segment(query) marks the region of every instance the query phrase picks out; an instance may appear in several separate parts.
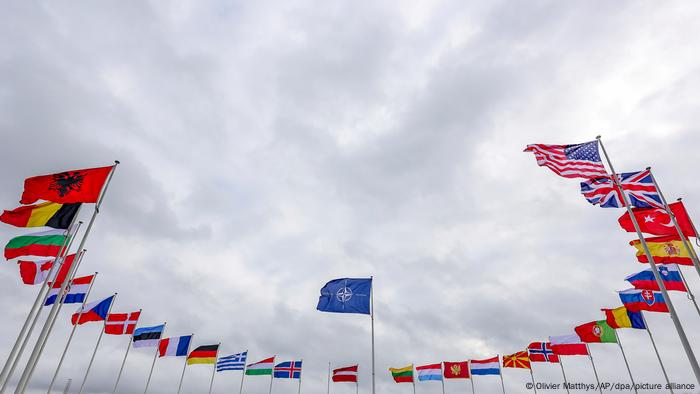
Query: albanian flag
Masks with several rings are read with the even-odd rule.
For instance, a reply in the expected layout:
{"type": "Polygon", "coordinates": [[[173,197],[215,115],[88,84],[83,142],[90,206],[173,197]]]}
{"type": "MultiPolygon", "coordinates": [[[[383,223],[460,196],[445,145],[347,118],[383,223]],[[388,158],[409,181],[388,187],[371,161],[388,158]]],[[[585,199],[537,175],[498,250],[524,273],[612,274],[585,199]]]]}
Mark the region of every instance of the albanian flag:
{"type": "MultiPolygon", "coordinates": [[[[641,231],[645,233],[657,235],[679,235],[666,210],[661,208],[636,208],[632,210],[641,231]]],[[[693,236],[697,236],[693,228],[692,223],[683,205],[681,201],[669,204],[669,207],[673,213],[683,233],[686,237],[693,236]]],[[[618,220],[621,227],[628,232],[636,232],[629,215],[626,211],[618,220]]]]}
{"type": "Polygon", "coordinates": [[[46,200],[58,203],[96,203],[105,182],[113,167],[111,166],[98,168],[75,170],[59,173],[32,177],[25,180],[24,189],[20,203],[25,204],[31,204],[40,199],[46,200]]]}

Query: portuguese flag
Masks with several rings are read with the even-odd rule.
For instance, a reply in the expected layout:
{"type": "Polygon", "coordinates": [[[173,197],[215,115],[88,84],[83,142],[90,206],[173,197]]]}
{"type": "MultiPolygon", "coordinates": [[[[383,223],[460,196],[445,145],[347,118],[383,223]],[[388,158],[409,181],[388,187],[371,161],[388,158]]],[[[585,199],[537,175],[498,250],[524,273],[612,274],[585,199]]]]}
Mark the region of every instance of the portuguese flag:
{"type": "Polygon", "coordinates": [[[274,364],[274,362],[275,356],[268,358],[256,363],[251,364],[246,367],[245,374],[248,375],[272,375],[272,371],[274,364]]]}
{"type": "Polygon", "coordinates": [[[47,202],[35,205],[22,206],[10,211],[5,210],[0,217],[0,221],[18,227],[35,227],[46,226],[58,229],[67,229],[73,219],[77,213],[81,204],[80,203],[70,204],[63,204],[51,202],[47,202]]]}
{"type": "Polygon", "coordinates": [[[216,345],[206,345],[200,346],[193,350],[187,357],[187,365],[198,364],[216,364],[217,354],[219,346],[218,344],[216,345]]]}
{"type": "Polygon", "coordinates": [[[31,204],[40,199],[60,203],[76,203],[80,202],[91,203],[95,203],[98,199],[104,184],[114,166],[108,166],[108,167],[74,170],[53,174],[32,177],[25,180],[24,185],[24,190],[21,198],[20,203],[25,204],[31,204]]]}
{"type": "Polygon", "coordinates": [[[589,343],[617,343],[615,331],[605,320],[600,320],[591,322],[575,327],[575,332],[580,338],[582,342],[589,343]]]}
{"type": "Polygon", "coordinates": [[[413,374],[413,364],[411,364],[403,368],[389,368],[390,373],[391,371],[392,376],[396,383],[414,383],[413,374]]]}
{"type": "Polygon", "coordinates": [[[59,230],[55,229],[46,231],[23,235],[14,238],[9,241],[5,248],[4,253],[5,258],[9,260],[21,256],[34,256],[51,257],[56,256],[67,237],[65,230],[59,230]]]}

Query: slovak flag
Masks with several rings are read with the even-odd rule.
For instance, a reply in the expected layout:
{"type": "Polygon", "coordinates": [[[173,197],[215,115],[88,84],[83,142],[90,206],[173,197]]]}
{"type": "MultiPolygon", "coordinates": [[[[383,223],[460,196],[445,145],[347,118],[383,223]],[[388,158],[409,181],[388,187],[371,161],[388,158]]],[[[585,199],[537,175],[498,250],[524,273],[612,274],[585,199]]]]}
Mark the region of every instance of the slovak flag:
{"type": "Polygon", "coordinates": [[[626,308],[630,311],[635,312],[642,311],[665,312],[668,314],[669,310],[662,293],[650,290],[628,289],[623,291],[619,291],[619,297],[626,308]]]}
{"type": "Polygon", "coordinates": [[[96,321],[104,321],[108,314],[115,296],[113,295],[102,300],[89,303],[80,308],[72,315],[71,322],[74,325],[78,324],[79,325],[89,322],[96,321]]]}
{"type": "Polygon", "coordinates": [[[140,310],[135,312],[127,313],[110,313],[107,317],[104,329],[105,334],[118,335],[133,334],[141,312],[140,310]]]}
{"type": "Polygon", "coordinates": [[[159,357],[170,356],[187,356],[189,349],[192,335],[188,335],[184,336],[174,337],[167,338],[160,340],[159,347],[159,357]]]}
{"type": "MultiPolygon", "coordinates": [[[[84,277],[74,278],[66,289],[67,290],[63,299],[63,304],[74,303],[80,303],[84,302],[88,290],[95,275],[90,275],[84,277]]],[[[53,286],[49,292],[44,304],[44,306],[48,306],[54,304],[61,289],[53,286]]]]}

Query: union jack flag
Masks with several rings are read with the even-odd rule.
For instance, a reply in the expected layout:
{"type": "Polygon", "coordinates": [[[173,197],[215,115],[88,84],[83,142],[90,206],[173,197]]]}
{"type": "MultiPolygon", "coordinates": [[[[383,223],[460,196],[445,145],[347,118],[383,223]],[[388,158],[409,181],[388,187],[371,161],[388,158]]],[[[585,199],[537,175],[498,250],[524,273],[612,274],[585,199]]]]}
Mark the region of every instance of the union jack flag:
{"type": "MultiPolygon", "coordinates": [[[[651,174],[649,170],[618,174],[621,186],[630,202],[633,207],[644,208],[664,208],[658,191],[654,185],[651,174]]],[[[618,189],[614,183],[612,177],[601,177],[586,181],[581,183],[581,192],[584,196],[591,204],[606,208],[612,207],[619,208],[626,207],[618,189]]]]}
{"type": "Polygon", "coordinates": [[[539,166],[545,166],[560,176],[568,178],[585,178],[589,179],[608,175],[601,160],[598,149],[598,141],[585,142],[587,143],[564,145],[530,144],[526,147],[525,152],[533,152],[539,166]]]}

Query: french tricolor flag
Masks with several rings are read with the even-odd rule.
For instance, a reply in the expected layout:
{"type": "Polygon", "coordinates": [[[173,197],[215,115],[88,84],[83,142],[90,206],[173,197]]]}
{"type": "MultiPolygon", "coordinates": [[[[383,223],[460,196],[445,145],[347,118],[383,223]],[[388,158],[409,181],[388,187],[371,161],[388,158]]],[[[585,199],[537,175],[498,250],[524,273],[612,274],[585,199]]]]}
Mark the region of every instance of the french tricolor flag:
{"type": "Polygon", "coordinates": [[[500,366],[499,357],[497,356],[492,358],[481,360],[471,360],[469,361],[471,373],[473,375],[500,375],[500,366]]]}
{"type": "Polygon", "coordinates": [[[82,324],[93,321],[104,321],[110,310],[113,301],[116,295],[113,295],[104,299],[86,304],[81,308],[80,308],[72,315],[71,322],[73,325],[78,324],[82,324]]]}
{"type": "MultiPolygon", "coordinates": [[[[94,274],[89,276],[81,277],[73,279],[67,289],[67,291],[63,301],[64,304],[73,303],[82,303],[85,299],[86,295],[94,277],[94,274]]],[[[52,305],[56,300],[61,288],[54,287],[49,292],[44,304],[45,306],[52,305]]]]}
{"type": "Polygon", "coordinates": [[[193,335],[188,335],[186,336],[174,337],[162,339],[159,344],[159,357],[170,356],[187,356],[189,349],[191,339],[193,335]]]}

